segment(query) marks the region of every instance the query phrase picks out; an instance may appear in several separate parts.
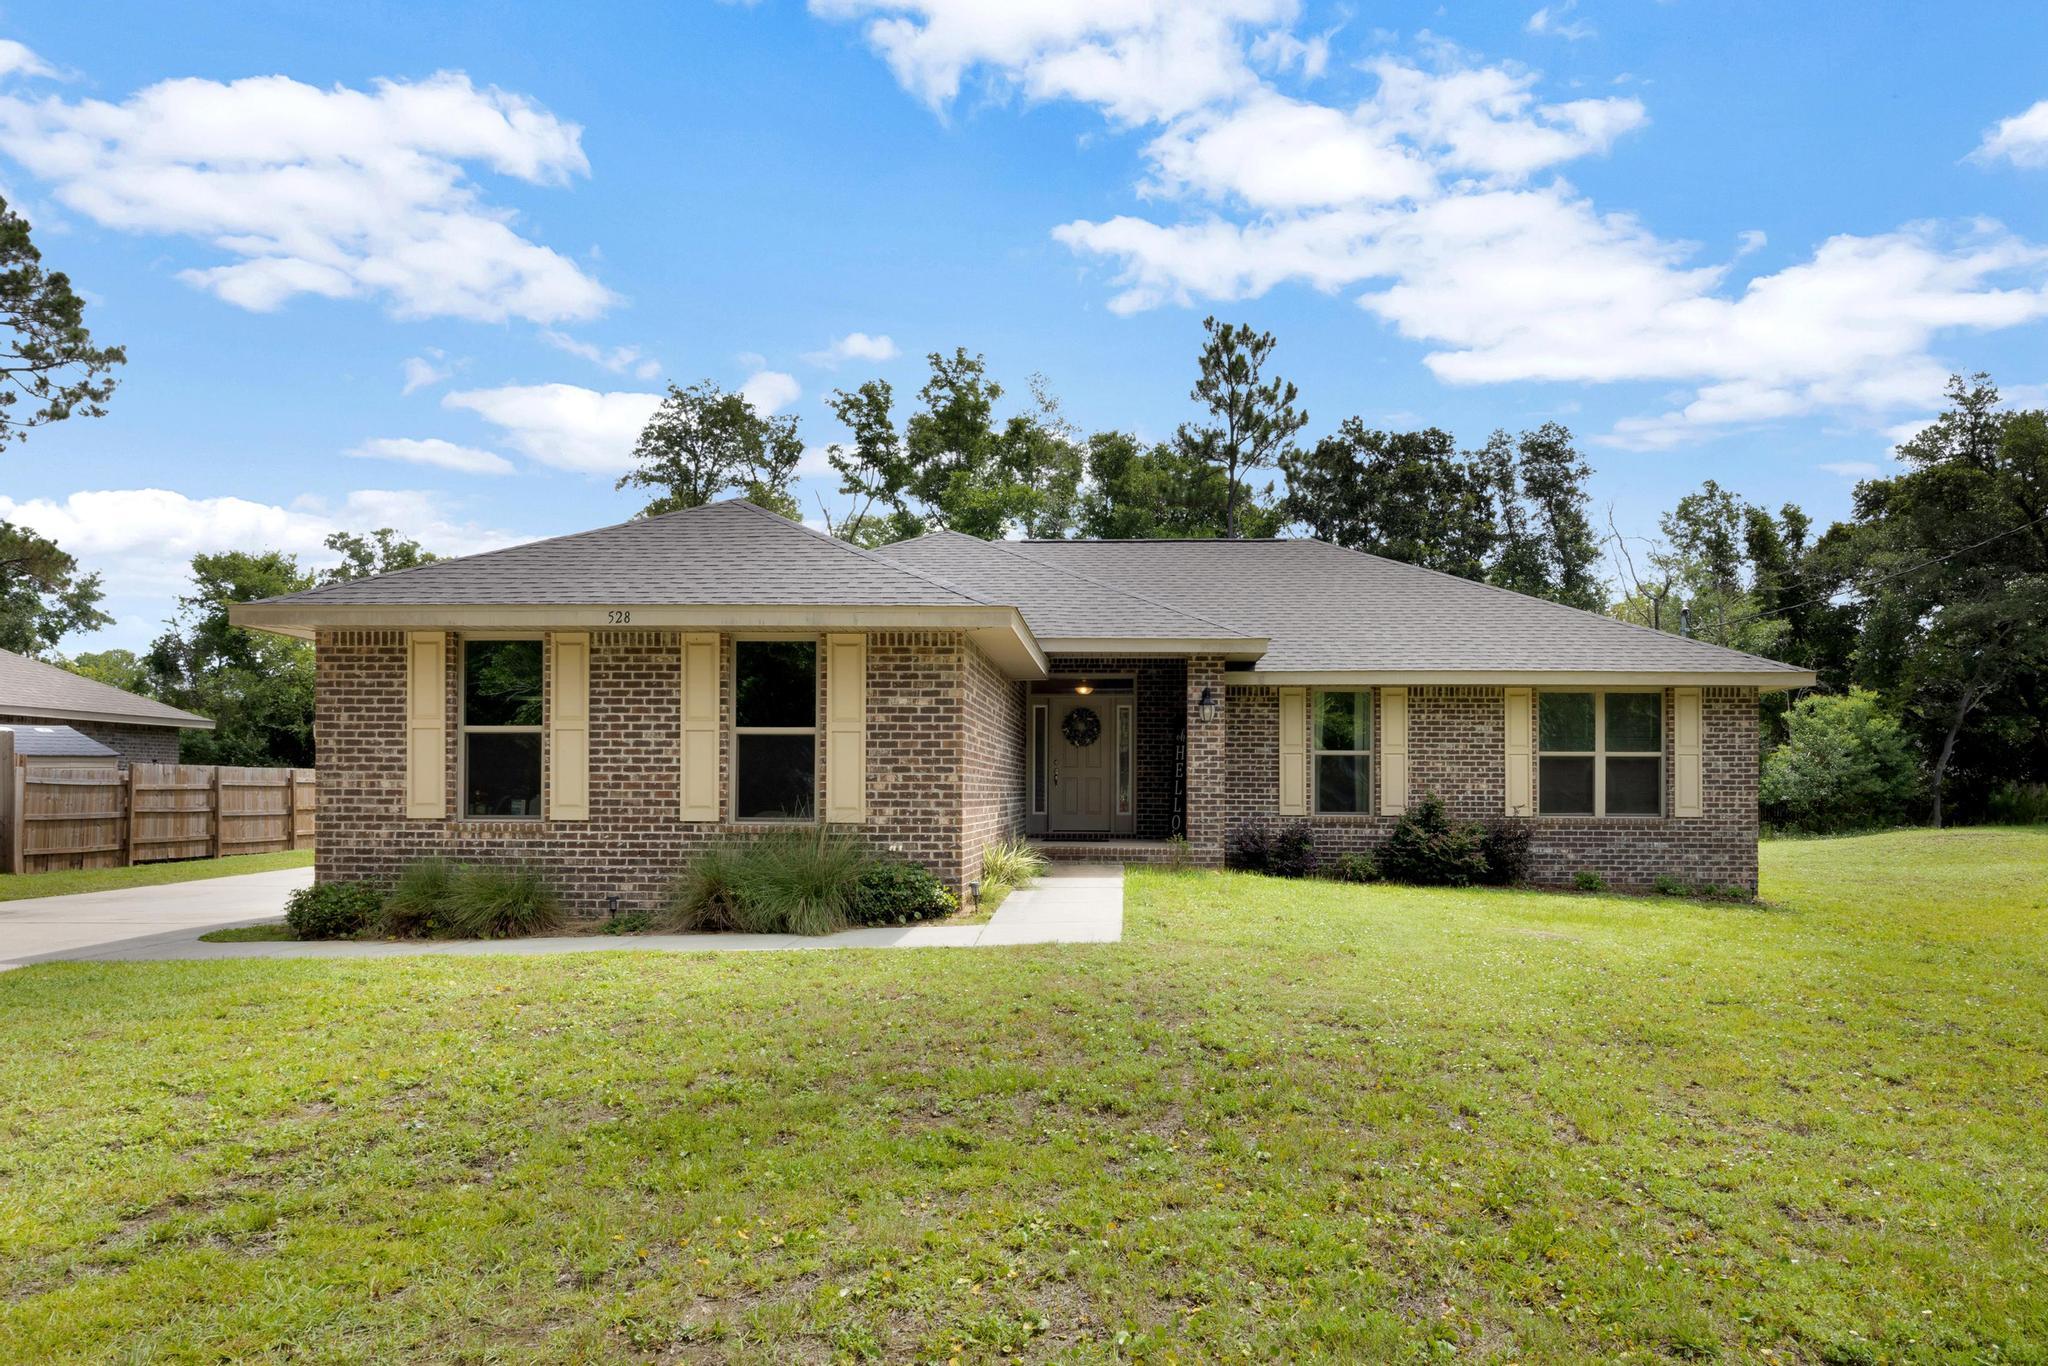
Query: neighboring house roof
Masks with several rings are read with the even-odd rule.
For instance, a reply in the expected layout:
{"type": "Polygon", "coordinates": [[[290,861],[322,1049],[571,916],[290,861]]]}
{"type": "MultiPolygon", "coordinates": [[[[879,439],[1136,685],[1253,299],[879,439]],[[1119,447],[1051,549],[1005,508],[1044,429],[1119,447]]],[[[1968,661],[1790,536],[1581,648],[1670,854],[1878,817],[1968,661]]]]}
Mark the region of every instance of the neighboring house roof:
{"type": "Polygon", "coordinates": [[[1780,688],[1813,682],[1803,669],[1313,540],[1050,541],[992,542],[944,531],[868,552],[739,500],[733,500],[238,606],[230,615],[238,624],[305,636],[322,627],[440,627],[466,630],[619,625],[677,628],[964,628],[1014,676],[1044,676],[1046,650],[1062,653],[1211,653],[1255,665],[1245,681],[1434,681],[1695,679],[1780,688]]]}
{"type": "Polygon", "coordinates": [[[1271,644],[1255,667],[1259,675],[1347,673],[1406,675],[1604,674],[1719,675],[1791,687],[1811,681],[1811,675],[1790,665],[1316,540],[1214,540],[1015,542],[1019,552],[1268,636],[1271,644]]]}
{"type": "Polygon", "coordinates": [[[79,720],[213,730],[213,721],[16,653],[0,649],[0,717],[22,717],[68,721],[79,720]]]}
{"type": "Polygon", "coordinates": [[[1173,643],[1205,644],[1213,650],[1255,657],[1267,646],[1262,633],[1233,626],[1144,594],[1104,582],[1077,569],[1044,562],[1009,542],[990,542],[952,531],[939,531],[883,547],[877,552],[892,562],[920,569],[989,599],[1015,604],[1046,650],[1067,653],[1107,647],[1121,640],[1156,650],[1173,643]]]}
{"type": "Polygon", "coordinates": [[[15,755],[29,757],[99,758],[120,759],[117,751],[65,725],[0,724],[0,731],[12,734],[15,755]]]}

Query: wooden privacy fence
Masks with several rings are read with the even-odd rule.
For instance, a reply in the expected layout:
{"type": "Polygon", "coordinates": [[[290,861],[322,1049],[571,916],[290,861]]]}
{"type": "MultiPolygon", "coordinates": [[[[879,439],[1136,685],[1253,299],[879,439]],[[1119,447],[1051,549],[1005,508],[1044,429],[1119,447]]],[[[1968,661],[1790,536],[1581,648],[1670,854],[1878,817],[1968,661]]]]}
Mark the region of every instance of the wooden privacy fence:
{"type": "Polygon", "coordinates": [[[4,775],[11,790],[0,802],[0,868],[16,873],[115,867],[152,862],[313,848],[317,791],[315,770],[196,765],[132,764],[124,771],[111,767],[16,765],[4,775]]]}

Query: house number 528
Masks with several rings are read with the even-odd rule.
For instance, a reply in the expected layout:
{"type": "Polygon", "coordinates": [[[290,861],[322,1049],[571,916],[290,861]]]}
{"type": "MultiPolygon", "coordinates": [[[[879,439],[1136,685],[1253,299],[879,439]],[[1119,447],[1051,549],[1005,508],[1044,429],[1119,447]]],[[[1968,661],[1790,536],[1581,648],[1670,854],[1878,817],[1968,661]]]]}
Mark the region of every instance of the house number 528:
{"type": "Polygon", "coordinates": [[[629,624],[631,620],[631,610],[611,610],[607,612],[608,624],[619,625],[629,624]]]}

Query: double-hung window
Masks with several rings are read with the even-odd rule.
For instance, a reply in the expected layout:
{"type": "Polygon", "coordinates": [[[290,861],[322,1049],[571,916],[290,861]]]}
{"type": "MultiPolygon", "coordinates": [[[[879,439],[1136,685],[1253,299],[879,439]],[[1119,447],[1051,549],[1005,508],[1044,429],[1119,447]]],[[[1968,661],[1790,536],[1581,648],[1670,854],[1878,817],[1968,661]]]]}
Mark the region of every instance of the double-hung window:
{"type": "Polygon", "coordinates": [[[1538,694],[1539,813],[1561,815],[1658,816],[1663,811],[1663,698],[1661,692],[1544,692],[1538,694]]]}
{"type": "Polygon", "coordinates": [[[541,816],[543,689],[542,643],[535,639],[464,639],[462,655],[462,713],[461,718],[463,814],[471,817],[534,818],[541,816]]]}
{"type": "Polygon", "coordinates": [[[813,640],[740,640],[734,645],[733,818],[737,820],[812,820],[816,818],[818,721],[818,646],[813,640]]]}
{"type": "Polygon", "coordinates": [[[1371,750],[1371,693],[1365,690],[1319,690],[1313,694],[1312,734],[1315,811],[1327,814],[1364,814],[1370,812],[1371,750]]]}

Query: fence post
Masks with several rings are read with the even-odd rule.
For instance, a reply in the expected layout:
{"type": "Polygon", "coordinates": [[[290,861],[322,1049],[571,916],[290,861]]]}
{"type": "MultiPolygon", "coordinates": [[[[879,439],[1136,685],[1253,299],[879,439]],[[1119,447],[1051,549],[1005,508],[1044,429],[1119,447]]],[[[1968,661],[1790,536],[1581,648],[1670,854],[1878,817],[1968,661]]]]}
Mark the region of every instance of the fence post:
{"type": "Polygon", "coordinates": [[[136,837],[139,784],[139,766],[131,761],[126,768],[126,817],[123,856],[125,866],[132,867],[135,863],[136,837]]]}
{"type": "Polygon", "coordinates": [[[209,779],[210,799],[212,819],[211,823],[210,856],[217,859],[222,855],[222,805],[221,766],[217,764],[211,767],[209,779]]]}
{"type": "Polygon", "coordinates": [[[286,846],[289,851],[298,850],[297,809],[297,781],[295,769],[287,767],[284,771],[285,801],[284,812],[286,831],[286,846]]]}
{"type": "Polygon", "coordinates": [[[14,784],[14,774],[17,767],[12,730],[0,730],[0,871],[20,872],[19,851],[22,836],[21,803],[14,784]]]}
{"type": "Polygon", "coordinates": [[[10,743],[8,771],[0,776],[0,781],[5,781],[8,786],[10,814],[9,823],[11,827],[7,871],[18,874],[23,872],[25,867],[25,825],[23,819],[25,804],[25,770],[13,756],[10,743]]]}

